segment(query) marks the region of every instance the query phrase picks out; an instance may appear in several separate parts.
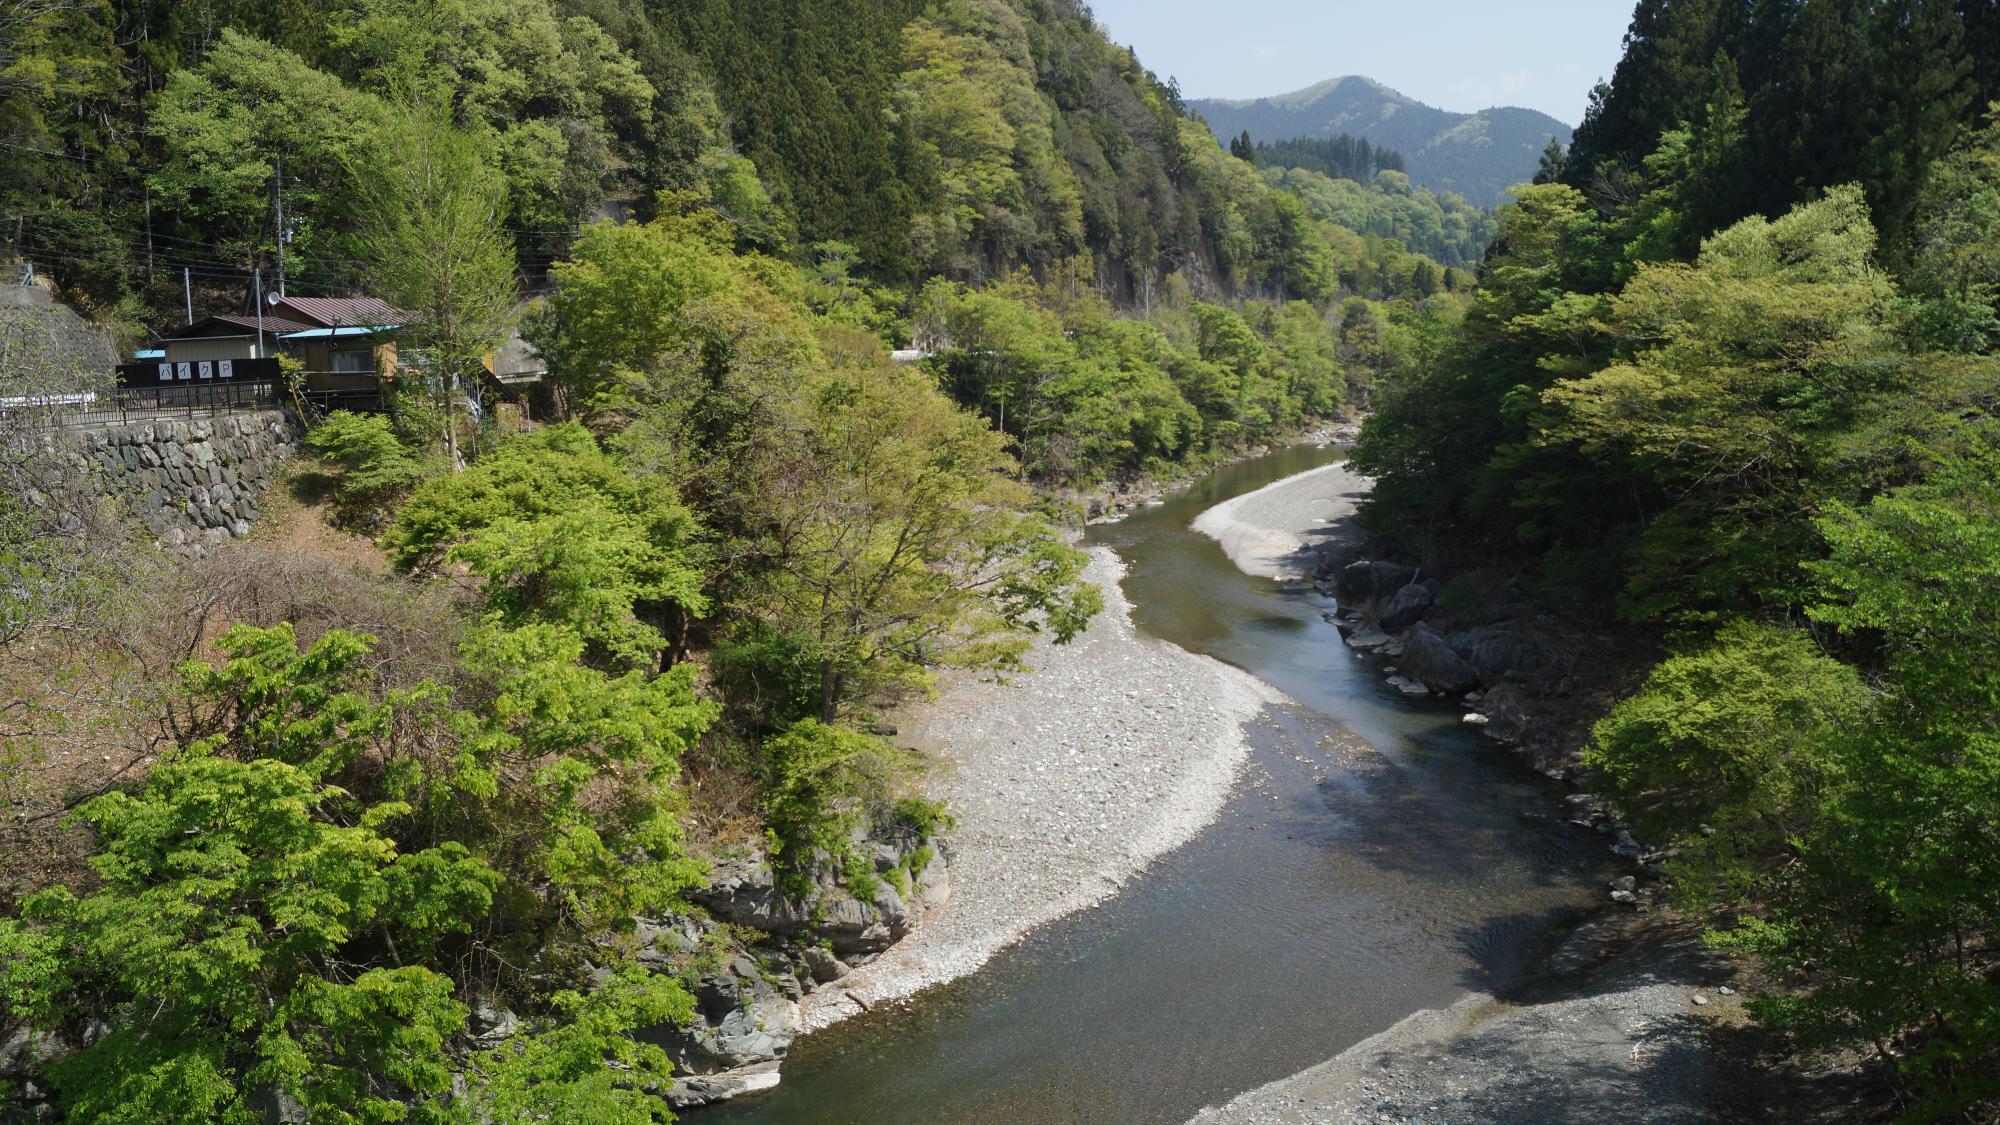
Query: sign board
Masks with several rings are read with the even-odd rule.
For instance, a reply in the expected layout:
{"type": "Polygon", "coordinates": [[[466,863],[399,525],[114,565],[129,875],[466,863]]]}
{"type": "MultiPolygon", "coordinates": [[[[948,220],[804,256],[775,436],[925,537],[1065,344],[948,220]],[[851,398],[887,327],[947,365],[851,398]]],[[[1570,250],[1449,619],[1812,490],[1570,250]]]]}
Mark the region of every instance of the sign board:
{"type": "Polygon", "coordinates": [[[177,381],[195,381],[201,379],[238,383],[247,382],[278,382],[281,378],[277,358],[265,357],[183,362],[145,362],[120,365],[117,369],[119,384],[128,387],[156,386],[177,381]]]}

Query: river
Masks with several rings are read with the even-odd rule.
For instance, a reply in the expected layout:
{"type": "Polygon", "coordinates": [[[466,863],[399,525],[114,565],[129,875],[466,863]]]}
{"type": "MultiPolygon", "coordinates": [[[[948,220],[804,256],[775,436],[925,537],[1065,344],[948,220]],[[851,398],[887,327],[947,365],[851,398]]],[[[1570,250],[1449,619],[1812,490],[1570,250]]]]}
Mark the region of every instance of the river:
{"type": "Polygon", "coordinates": [[[1337,458],[1337,452],[1298,446],[1221,469],[1168,501],[1090,533],[1123,557],[1136,624],[1148,633],[1247,670],[1286,693],[1298,706],[1270,709],[1253,729],[1254,755],[1221,817],[1193,841],[1157,862],[1110,901],[1042,928],[973,975],[798,1040],[776,1089],[687,1115],[697,1125],[1130,1122],[1181,1122],[1201,1108],[1320,1062],[1412,1013],[1503,982],[1532,956],[1553,922],[1593,904],[1610,864],[1598,835],[1565,824],[1541,780],[1459,724],[1459,710],[1405,698],[1349,650],[1322,617],[1331,601],[1244,574],[1188,523],[1211,505],[1337,458]]]}

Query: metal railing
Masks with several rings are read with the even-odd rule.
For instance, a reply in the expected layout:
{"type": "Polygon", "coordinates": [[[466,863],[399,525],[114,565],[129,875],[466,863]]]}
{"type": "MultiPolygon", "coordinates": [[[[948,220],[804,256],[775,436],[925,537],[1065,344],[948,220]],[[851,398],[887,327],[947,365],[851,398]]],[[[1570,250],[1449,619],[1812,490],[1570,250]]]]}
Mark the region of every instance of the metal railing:
{"type": "Polygon", "coordinates": [[[305,414],[305,422],[315,422],[333,411],[378,412],[388,409],[380,390],[293,390],[277,379],[119,387],[108,391],[42,395],[0,396],[0,417],[25,422],[32,428],[84,429],[181,417],[208,417],[238,413],[284,409],[305,414]]]}
{"type": "Polygon", "coordinates": [[[87,428],[179,417],[195,417],[280,408],[283,404],[282,388],[273,380],[147,387],[122,387],[102,392],[60,395],[0,397],[0,415],[26,420],[33,426],[53,428],[87,428]]]}

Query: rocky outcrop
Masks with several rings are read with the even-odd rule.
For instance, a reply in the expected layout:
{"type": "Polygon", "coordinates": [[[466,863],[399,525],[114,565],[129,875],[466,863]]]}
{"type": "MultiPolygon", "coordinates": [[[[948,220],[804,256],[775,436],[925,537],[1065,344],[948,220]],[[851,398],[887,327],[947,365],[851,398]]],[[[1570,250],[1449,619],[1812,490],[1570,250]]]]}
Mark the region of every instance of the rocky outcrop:
{"type": "Polygon", "coordinates": [[[1403,651],[1399,659],[1402,675],[1420,682],[1433,691],[1446,694],[1461,694],[1479,686],[1480,678],[1474,666],[1444,638],[1426,625],[1416,624],[1403,639],[1403,651]]]}
{"type": "Polygon", "coordinates": [[[1418,575],[1415,568],[1384,560],[1360,560],[1348,564],[1339,571],[1333,582],[1332,591],[1343,609],[1355,615],[1375,616],[1395,594],[1414,581],[1418,575]]]}
{"type": "Polygon", "coordinates": [[[916,841],[869,844],[878,877],[871,897],[863,901],[847,891],[832,870],[819,872],[810,895],[800,900],[786,895],[776,886],[770,868],[759,859],[743,859],[719,870],[708,886],[694,894],[696,901],[723,920],[781,938],[797,939],[809,936],[824,943],[834,954],[846,958],[879,954],[916,928],[926,910],[942,906],[949,899],[949,868],[944,857],[929,853],[921,864],[916,863],[918,848],[931,849],[916,841]]]}
{"type": "Polygon", "coordinates": [[[57,1108],[50,1099],[50,1092],[40,1079],[38,1071],[43,1064],[65,1053],[64,1045],[55,1036],[24,1025],[14,1027],[0,1034],[0,1090],[5,1090],[5,1101],[0,1103],[0,1117],[7,1120],[52,1121],[59,1119],[57,1108]]]}
{"type": "Polygon", "coordinates": [[[1436,600],[1436,592],[1427,584],[1410,582],[1399,589],[1392,595],[1380,614],[1380,624],[1386,630],[1401,630],[1417,624],[1429,614],[1436,600]]]}
{"type": "Polygon", "coordinates": [[[830,862],[816,872],[811,891],[801,899],[786,895],[761,857],[746,853],[720,865],[709,884],[692,895],[707,915],[639,922],[640,962],[689,979],[696,999],[696,1019],[688,1025],[655,1027],[645,1035],[674,1058],[677,1080],[669,1099],[679,1106],[700,1105],[777,1085],[782,1060],[804,1027],[799,1002],[812,990],[839,982],[855,966],[871,961],[922,924],[927,913],[942,908],[950,898],[949,862],[927,840],[857,841],[873,855],[876,881],[865,899],[850,893],[830,862]],[[747,943],[734,941],[724,926],[753,929],[769,940],[747,943]]]}

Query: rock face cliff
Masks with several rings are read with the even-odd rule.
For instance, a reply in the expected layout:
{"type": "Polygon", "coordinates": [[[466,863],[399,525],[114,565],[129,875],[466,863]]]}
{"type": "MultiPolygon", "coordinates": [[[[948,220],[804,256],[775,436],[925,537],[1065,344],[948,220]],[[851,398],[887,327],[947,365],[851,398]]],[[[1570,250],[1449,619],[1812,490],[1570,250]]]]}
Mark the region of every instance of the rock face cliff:
{"type": "Polygon", "coordinates": [[[868,963],[910,933],[950,900],[949,862],[931,839],[864,840],[873,858],[877,882],[866,899],[850,892],[830,864],[817,873],[811,891],[802,898],[786,895],[760,857],[751,852],[720,862],[709,884],[693,894],[698,910],[674,918],[641,920],[636,933],[640,961],[656,971],[674,973],[687,982],[696,999],[696,1019],[688,1025],[655,1027],[646,1037],[672,1055],[678,1079],[669,1099],[679,1106],[698,1105],[777,1085],[783,1059],[805,1026],[799,1002],[816,989],[834,987],[855,966],[868,963]]]}

